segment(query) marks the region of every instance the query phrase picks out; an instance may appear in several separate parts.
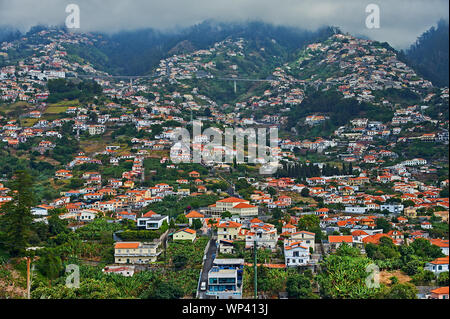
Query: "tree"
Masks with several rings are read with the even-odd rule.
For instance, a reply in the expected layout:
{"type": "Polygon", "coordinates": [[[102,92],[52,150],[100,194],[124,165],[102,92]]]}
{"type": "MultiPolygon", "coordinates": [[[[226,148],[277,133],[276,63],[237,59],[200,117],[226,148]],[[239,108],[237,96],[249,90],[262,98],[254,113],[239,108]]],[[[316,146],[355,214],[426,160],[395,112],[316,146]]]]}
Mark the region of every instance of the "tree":
{"type": "Polygon", "coordinates": [[[426,258],[433,259],[441,257],[444,257],[444,255],[439,247],[435,245],[433,245],[427,240],[423,238],[418,238],[410,245],[414,250],[415,255],[426,258]]]}
{"type": "Polygon", "coordinates": [[[157,279],[153,287],[148,291],[143,294],[143,297],[149,299],[178,299],[183,297],[183,291],[179,284],[174,282],[170,282],[164,281],[160,279],[157,279]]]}
{"type": "Polygon", "coordinates": [[[302,187],[301,193],[300,193],[302,197],[309,197],[310,192],[308,188],[304,187],[303,189],[302,187]]]}
{"type": "Polygon", "coordinates": [[[320,225],[320,220],[318,216],[311,214],[310,214],[302,216],[299,220],[298,225],[299,230],[301,230],[312,231],[312,230],[320,225]]]}
{"type": "Polygon", "coordinates": [[[288,293],[289,297],[300,299],[311,298],[312,290],[310,281],[307,277],[302,274],[295,273],[295,274],[288,275],[288,278],[286,282],[286,290],[288,293]]]}
{"type": "Polygon", "coordinates": [[[445,187],[447,188],[443,188],[440,192],[440,197],[444,198],[448,198],[449,196],[449,187],[445,187]]]}
{"type": "Polygon", "coordinates": [[[412,256],[414,257],[403,266],[402,269],[406,274],[410,276],[414,275],[419,272],[420,267],[424,266],[423,265],[423,261],[422,263],[416,256],[412,256]]]}
{"type": "Polygon", "coordinates": [[[172,259],[173,264],[176,269],[181,269],[185,267],[188,261],[188,257],[182,254],[176,254],[172,259]]]}
{"type": "Polygon", "coordinates": [[[397,248],[390,237],[385,236],[385,237],[380,238],[378,247],[378,251],[386,258],[398,258],[400,257],[400,253],[399,253],[397,248]]]}
{"type": "Polygon", "coordinates": [[[415,206],[415,202],[411,200],[407,200],[402,202],[405,208],[407,207],[411,207],[415,206]]]}
{"type": "Polygon", "coordinates": [[[222,213],[221,216],[222,219],[231,218],[232,216],[232,214],[228,211],[226,211],[222,213]]]}
{"type": "Polygon", "coordinates": [[[50,287],[42,284],[32,291],[32,298],[40,298],[63,299],[116,299],[121,297],[121,291],[111,282],[102,281],[97,279],[87,278],[89,279],[80,280],[80,287],[76,289],[69,288],[64,284],[60,284],[50,287]]]}
{"type": "Polygon", "coordinates": [[[372,298],[378,293],[377,289],[370,288],[366,285],[366,281],[368,274],[366,271],[366,267],[373,262],[369,259],[361,256],[356,257],[346,256],[340,256],[336,254],[332,254],[325,257],[321,264],[323,271],[319,273],[316,277],[320,286],[321,294],[324,298],[330,298],[337,299],[341,298],[350,299],[361,299],[372,298]]]}
{"type": "Polygon", "coordinates": [[[272,211],[271,210],[272,214],[273,219],[278,220],[282,218],[283,214],[281,210],[282,209],[276,208],[275,207],[272,211]]]}
{"type": "Polygon", "coordinates": [[[67,220],[59,218],[60,217],[56,214],[52,215],[48,218],[49,231],[50,235],[56,235],[60,233],[68,232],[69,230],[67,227],[68,223],[67,220]]]}
{"type": "Polygon", "coordinates": [[[40,258],[38,266],[39,271],[48,278],[51,282],[57,278],[58,278],[60,273],[62,269],[62,265],[61,258],[58,256],[52,251],[48,251],[40,258]]]}
{"type": "Polygon", "coordinates": [[[361,255],[361,254],[358,248],[354,247],[351,246],[346,243],[341,244],[339,247],[336,251],[336,255],[341,256],[357,257],[361,255]]]}
{"type": "Polygon", "coordinates": [[[398,283],[393,285],[385,296],[386,299],[417,299],[417,295],[418,291],[416,287],[412,284],[408,283],[398,283]]]}
{"type": "Polygon", "coordinates": [[[178,215],[176,219],[176,222],[180,224],[184,224],[188,223],[188,220],[186,216],[182,213],[178,215]]]}
{"type": "Polygon", "coordinates": [[[277,192],[275,188],[271,187],[268,187],[267,192],[272,196],[276,195],[277,192]]]}
{"type": "Polygon", "coordinates": [[[196,218],[197,219],[194,219],[192,223],[192,227],[196,230],[200,229],[203,225],[200,219],[196,218]]]}
{"type": "Polygon", "coordinates": [[[443,272],[439,274],[437,281],[438,284],[442,286],[449,286],[449,272],[447,271],[448,272],[443,272]]]}
{"type": "Polygon", "coordinates": [[[12,183],[10,196],[13,198],[12,201],[6,203],[0,208],[0,212],[4,214],[1,219],[0,227],[5,235],[4,244],[12,256],[23,254],[28,244],[28,241],[31,235],[31,227],[33,219],[31,212],[31,207],[33,204],[33,182],[31,176],[25,171],[16,171],[13,183],[12,183]]]}
{"type": "Polygon", "coordinates": [[[376,221],[376,226],[377,228],[381,228],[383,231],[383,233],[385,233],[389,232],[392,228],[390,223],[384,218],[377,218],[376,221]]]}

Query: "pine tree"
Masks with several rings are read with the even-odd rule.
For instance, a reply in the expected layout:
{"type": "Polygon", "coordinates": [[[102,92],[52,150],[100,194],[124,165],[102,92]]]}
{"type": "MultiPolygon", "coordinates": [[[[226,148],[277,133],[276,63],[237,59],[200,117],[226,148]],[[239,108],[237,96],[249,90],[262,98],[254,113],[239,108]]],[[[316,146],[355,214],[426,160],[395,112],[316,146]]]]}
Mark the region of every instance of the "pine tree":
{"type": "Polygon", "coordinates": [[[33,204],[33,196],[32,187],[33,183],[32,178],[26,171],[17,171],[14,176],[15,178],[11,188],[10,196],[14,199],[12,201],[8,202],[1,207],[0,212],[4,213],[1,219],[0,227],[5,235],[2,242],[11,255],[15,256],[23,254],[28,244],[28,240],[31,234],[31,226],[33,218],[31,212],[31,207],[33,204]]]}

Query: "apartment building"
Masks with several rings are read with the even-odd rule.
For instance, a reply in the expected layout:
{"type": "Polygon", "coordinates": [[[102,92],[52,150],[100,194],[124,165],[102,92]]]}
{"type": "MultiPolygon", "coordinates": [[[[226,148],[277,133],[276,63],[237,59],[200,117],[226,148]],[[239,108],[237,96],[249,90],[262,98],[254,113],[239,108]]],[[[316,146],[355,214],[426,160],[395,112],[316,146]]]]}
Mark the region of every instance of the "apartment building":
{"type": "Polygon", "coordinates": [[[158,256],[161,254],[161,250],[158,248],[160,243],[153,243],[131,242],[117,242],[114,247],[114,251],[115,263],[122,264],[147,264],[156,261],[158,256]]]}
{"type": "Polygon", "coordinates": [[[235,258],[225,259],[220,259],[216,258],[213,262],[213,266],[208,273],[208,288],[206,294],[214,297],[217,299],[242,299],[243,275],[244,259],[235,258]]]}

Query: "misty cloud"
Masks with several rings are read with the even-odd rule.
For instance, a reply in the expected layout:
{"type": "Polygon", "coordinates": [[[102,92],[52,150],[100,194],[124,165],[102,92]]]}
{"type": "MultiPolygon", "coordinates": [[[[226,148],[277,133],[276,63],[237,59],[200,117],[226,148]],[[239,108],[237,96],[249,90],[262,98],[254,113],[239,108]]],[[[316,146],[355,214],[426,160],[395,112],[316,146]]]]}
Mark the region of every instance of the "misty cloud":
{"type": "Polygon", "coordinates": [[[357,35],[363,35],[375,40],[386,41],[398,48],[406,48],[422,33],[442,18],[448,20],[449,4],[448,0],[333,0],[0,0],[0,25],[12,25],[24,31],[37,24],[60,25],[64,23],[67,15],[65,8],[68,3],[78,4],[80,8],[81,24],[81,31],[90,31],[113,32],[149,27],[164,30],[171,30],[192,25],[210,19],[225,22],[240,22],[252,20],[258,20],[279,25],[295,26],[310,30],[326,25],[338,26],[344,31],[357,35]],[[371,3],[378,4],[380,8],[380,29],[366,29],[365,22],[367,15],[364,8],[371,3]]]}

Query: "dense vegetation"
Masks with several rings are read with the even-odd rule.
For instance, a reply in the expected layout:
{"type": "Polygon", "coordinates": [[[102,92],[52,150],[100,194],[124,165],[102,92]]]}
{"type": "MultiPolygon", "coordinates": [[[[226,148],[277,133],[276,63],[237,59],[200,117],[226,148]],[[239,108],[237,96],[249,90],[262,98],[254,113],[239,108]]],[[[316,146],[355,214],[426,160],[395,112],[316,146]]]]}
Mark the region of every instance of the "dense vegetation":
{"type": "Polygon", "coordinates": [[[447,21],[442,20],[438,22],[437,27],[432,27],[421,35],[417,40],[406,52],[407,58],[415,69],[428,80],[432,81],[433,84],[440,86],[449,86],[449,26],[447,21]]]}
{"type": "Polygon", "coordinates": [[[50,94],[47,100],[48,103],[54,103],[63,100],[73,100],[77,99],[86,100],[94,95],[98,95],[102,93],[102,88],[97,82],[93,81],[82,81],[78,83],[69,80],[63,79],[55,79],[53,80],[49,80],[47,84],[50,94]]]}
{"type": "Polygon", "coordinates": [[[237,23],[220,23],[208,21],[174,32],[163,32],[152,29],[143,29],[132,31],[125,31],[110,35],[104,34],[96,34],[103,39],[92,46],[80,45],[71,45],[66,47],[69,55],[78,56],[91,62],[97,68],[113,74],[138,75],[149,73],[152,68],[158,64],[160,59],[170,55],[184,53],[197,49],[204,49],[219,41],[231,36],[235,38],[242,37],[254,41],[254,45],[270,45],[272,39],[291,53],[300,48],[305,44],[319,40],[331,35],[331,28],[325,28],[312,32],[291,27],[275,26],[261,22],[237,23]]]}
{"type": "Polygon", "coordinates": [[[298,135],[306,137],[319,136],[329,136],[336,128],[345,124],[352,118],[367,116],[370,120],[385,121],[391,119],[393,115],[393,111],[387,108],[379,106],[374,106],[365,102],[359,102],[352,98],[344,99],[340,93],[332,90],[326,91],[316,91],[307,96],[301,104],[291,109],[288,120],[288,128],[296,127],[298,135]],[[305,117],[315,113],[329,117],[324,122],[313,127],[304,124],[305,117]]]}

